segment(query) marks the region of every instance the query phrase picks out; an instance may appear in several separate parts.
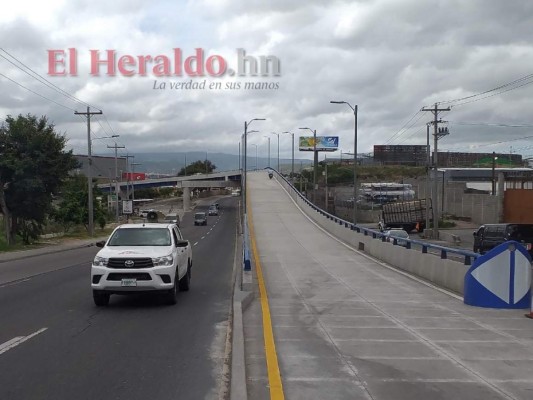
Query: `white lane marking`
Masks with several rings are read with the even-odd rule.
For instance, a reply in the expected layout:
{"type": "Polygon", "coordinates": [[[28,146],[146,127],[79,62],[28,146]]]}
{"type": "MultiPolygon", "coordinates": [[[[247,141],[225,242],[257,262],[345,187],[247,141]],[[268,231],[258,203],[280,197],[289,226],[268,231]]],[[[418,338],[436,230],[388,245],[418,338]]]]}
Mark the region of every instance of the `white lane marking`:
{"type": "Polygon", "coordinates": [[[206,236],[202,236],[201,239],[204,239],[205,237],[206,236]]]}
{"type": "Polygon", "coordinates": [[[208,231],[206,235],[209,235],[211,231],[208,231]]]}
{"type": "Polygon", "coordinates": [[[197,242],[196,242],[192,245],[195,246],[199,243],[197,242]]]}
{"type": "Polygon", "coordinates": [[[0,354],[4,353],[13,348],[39,334],[47,330],[48,328],[44,327],[46,328],[42,328],[35,332],[27,336],[22,336],[16,337],[0,345],[0,354]]]}

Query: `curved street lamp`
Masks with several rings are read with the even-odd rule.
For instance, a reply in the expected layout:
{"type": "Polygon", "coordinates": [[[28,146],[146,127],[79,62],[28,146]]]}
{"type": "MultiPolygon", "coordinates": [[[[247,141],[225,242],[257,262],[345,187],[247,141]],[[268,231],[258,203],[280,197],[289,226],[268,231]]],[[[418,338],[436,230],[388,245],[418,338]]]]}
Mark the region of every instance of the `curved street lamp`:
{"type": "Polygon", "coordinates": [[[313,151],[314,155],[313,160],[313,203],[316,203],[316,199],[317,181],[318,156],[318,153],[316,149],[316,130],[317,129],[313,130],[307,127],[300,128],[300,130],[308,130],[312,132],[313,132],[313,151]]]}
{"type": "Polygon", "coordinates": [[[287,131],[281,133],[284,134],[290,134],[292,137],[292,157],[291,174],[291,178],[294,179],[294,133],[287,131]]]}
{"type": "Polygon", "coordinates": [[[280,167],[279,150],[279,136],[280,134],[275,132],[271,132],[271,134],[273,134],[277,136],[277,169],[278,173],[282,173],[280,171],[280,167]]]}
{"type": "Polygon", "coordinates": [[[245,215],[247,212],[246,198],[247,194],[246,186],[247,184],[246,180],[247,164],[247,142],[248,126],[254,121],[263,121],[267,119],[263,118],[255,118],[247,122],[246,120],[244,123],[244,141],[243,145],[244,149],[243,175],[242,174],[243,188],[242,192],[243,196],[243,211],[245,215]]]}
{"type": "Polygon", "coordinates": [[[345,101],[330,101],[330,103],[335,104],[345,104],[349,106],[352,110],[354,115],[354,139],[353,164],[354,162],[353,169],[353,173],[354,177],[353,186],[354,186],[353,191],[353,223],[356,224],[357,204],[357,140],[358,132],[357,134],[358,126],[358,105],[353,106],[349,103],[345,101]]]}

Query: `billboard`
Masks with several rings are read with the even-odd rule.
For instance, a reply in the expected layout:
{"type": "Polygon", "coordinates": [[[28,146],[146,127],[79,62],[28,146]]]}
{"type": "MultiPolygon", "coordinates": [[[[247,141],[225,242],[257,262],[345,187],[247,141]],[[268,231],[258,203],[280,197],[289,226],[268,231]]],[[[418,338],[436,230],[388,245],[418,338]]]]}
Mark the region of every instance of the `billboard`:
{"type": "MultiPolygon", "coordinates": [[[[316,136],[316,151],[336,151],[338,148],[339,138],[335,136],[316,136]]],[[[314,151],[314,136],[300,136],[299,139],[299,151],[314,151]]]]}

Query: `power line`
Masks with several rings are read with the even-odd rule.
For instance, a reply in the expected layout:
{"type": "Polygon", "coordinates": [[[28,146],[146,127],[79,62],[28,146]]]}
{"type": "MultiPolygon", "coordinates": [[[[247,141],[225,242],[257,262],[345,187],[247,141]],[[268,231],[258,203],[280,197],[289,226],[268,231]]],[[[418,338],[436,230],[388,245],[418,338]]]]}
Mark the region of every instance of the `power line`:
{"type": "Polygon", "coordinates": [[[492,123],[484,123],[470,122],[448,121],[451,124],[455,125],[476,126],[492,126],[501,127],[522,128],[532,128],[533,126],[533,125],[519,124],[514,124],[492,123]]]}
{"type": "Polygon", "coordinates": [[[30,92],[44,99],[52,102],[62,107],[72,111],[76,111],[74,109],[57,102],[32,90],[21,84],[1,73],[0,72],[0,76],[1,76],[10,81],[30,92]]]}
{"type": "MultiPolygon", "coordinates": [[[[394,138],[399,134],[401,135],[402,130],[404,130],[407,125],[420,113],[422,115],[420,110],[419,110],[407,121],[403,124],[401,128],[387,140],[385,144],[387,144],[391,143],[394,138]]],[[[417,119],[413,124],[417,122],[419,120],[417,119]]],[[[411,128],[406,128],[409,129],[411,128]]]]}
{"type": "MultiPolygon", "coordinates": [[[[516,84],[533,78],[533,74],[529,74],[522,77],[494,88],[472,95],[456,99],[444,101],[439,102],[438,104],[449,104],[471,99],[491,93],[505,88],[516,84]]],[[[513,90],[533,83],[533,81],[530,81],[518,86],[508,89],[504,91],[493,94],[483,97],[483,98],[465,102],[454,105],[460,105],[467,104],[472,102],[477,101],[513,90]]]]}
{"type": "Polygon", "coordinates": [[[6,54],[18,63],[23,66],[26,70],[22,68],[6,57],[0,53],[0,57],[1,57],[20,70],[41,83],[72,101],[83,104],[83,105],[92,107],[93,108],[97,108],[97,107],[92,106],[67,92],[51,82],[36,72],[14,56],[1,47],[0,50],[6,54]],[[31,73],[27,71],[31,71],[31,73]]]}

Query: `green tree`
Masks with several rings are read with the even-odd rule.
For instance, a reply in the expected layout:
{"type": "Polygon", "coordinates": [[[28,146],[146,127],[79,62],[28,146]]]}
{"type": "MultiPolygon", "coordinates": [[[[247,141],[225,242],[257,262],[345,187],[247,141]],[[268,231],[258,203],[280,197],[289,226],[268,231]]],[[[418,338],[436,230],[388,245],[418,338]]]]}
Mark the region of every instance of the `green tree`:
{"type": "MultiPolygon", "coordinates": [[[[60,224],[67,233],[73,226],[84,225],[88,231],[89,212],[88,214],[88,195],[87,178],[80,176],[72,176],[67,179],[62,187],[60,195],[60,200],[56,207],[54,207],[51,213],[51,217],[60,224]]],[[[106,212],[99,201],[95,201],[93,207],[94,219],[102,229],[105,225],[106,221],[106,212]]],[[[102,194],[99,188],[94,183],[93,188],[94,199],[102,194]]]]}
{"type": "Polygon", "coordinates": [[[213,172],[217,167],[209,160],[205,160],[203,161],[199,160],[189,164],[186,168],[183,168],[179,171],[178,176],[184,176],[185,172],[189,175],[193,175],[199,173],[205,174],[206,172],[209,173],[213,172]]]}
{"type": "Polygon", "coordinates": [[[52,199],[71,170],[77,167],[77,162],[70,151],[65,151],[66,139],[64,135],[56,132],[53,125],[44,116],[39,118],[29,114],[26,116],[6,117],[5,122],[0,128],[0,209],[4,217],[7,244],[13,244],[17,234],[21,234],[23,241],[27,243],[40,234],[47,215],[51,208],[52,199]]]}

